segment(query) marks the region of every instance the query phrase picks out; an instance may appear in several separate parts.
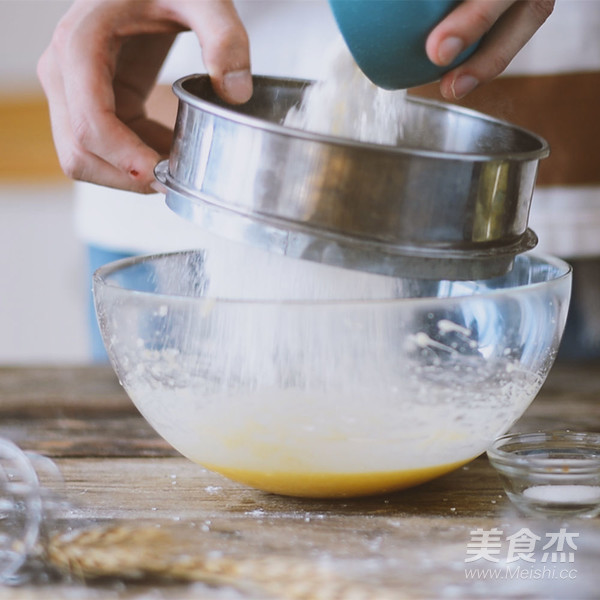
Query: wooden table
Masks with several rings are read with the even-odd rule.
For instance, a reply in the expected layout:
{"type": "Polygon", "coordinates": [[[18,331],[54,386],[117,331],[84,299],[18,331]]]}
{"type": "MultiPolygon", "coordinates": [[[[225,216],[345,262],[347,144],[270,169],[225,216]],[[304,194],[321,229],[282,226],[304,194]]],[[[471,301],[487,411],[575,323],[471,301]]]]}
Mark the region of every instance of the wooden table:
{"type": "MultiPolygon", "coordinates": [[[[513,510],[485,456],[454,472],[417,488],[385,496],[343,501],[302,500],[270,495],[235,484],[182,458],[152,431],[129,401],[109,367],[50,368],[5,368],[0,368],[0,434],[24,448],[53,458],[64,476],[64,489],[56,490],[67,502],[52,519],[54,531],[76,530],[88,526],[104,531],[113,524],[126,531],[158,531],[160,536],[135,549],[143,563],[145,551],[177,564],[187,560],[231,561],[233,577],[213,580],[214,585],[158,578],[136,581],[57,579],[14,587],[0,587],[0,598],[255,598],[270,597],[293,598],[598,598],[600,593],[600,519],[574,519],[564,522],[522,518],[513,510]],[[542,545],[561,529],[576,534],[577,549],[561,564],[559,556],[543,558],[542,545]],[[533,555],[512,562],[509,537],[525,530],[541,537],[533,555]],[[501,529],[496,563],[483,554],[482,534],[501,529]],[[228,581],[242,590],[223,587],[228,581]]],[[[540,394],[518,425],[523,430],[564,428],[600,431],[600,364],[556,364],[540,394]]]]}

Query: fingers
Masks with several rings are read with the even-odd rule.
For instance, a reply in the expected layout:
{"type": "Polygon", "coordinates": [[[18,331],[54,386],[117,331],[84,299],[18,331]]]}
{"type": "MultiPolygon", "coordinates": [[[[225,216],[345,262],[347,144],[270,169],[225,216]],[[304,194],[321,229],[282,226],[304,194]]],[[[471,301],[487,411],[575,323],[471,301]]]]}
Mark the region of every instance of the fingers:
{"type": "Polygon", "coordinates": [[[153,167],[169,151],[171,131],[146,118],[144,105],[159,69],[177,32],[193,28],[198,35],[217,92],[229,102],[245,102],[252,93],[248,38],[245,30],[230,0],[202,0],[193,2],[182,0],[75,0],[57,28],[50,45],[38,63],[38,74],[48,100],[54,140],[61,165],[66,174],[72,178],[138,192],[152,192],[154,183],[153,167]]]}
{"type": "Polygon", "coordinates": [[[431,61],[440,66],[445,66],[451,63],[458,54],[478,40],[491,29],[501,15],[513,4],[514,0],[464,0],[440,23],[432,30],[426,42],[426,51],[431,61]]]}
{"type": "Polygon", "coordinates": [[[248,36],[231,0],[205,0],[201,2],[184,2],[177,6],[178,13],[197,34],[203,53],[203,59],[217,94],[225,100],[234,104],[246,102],[252,96],[252,81],[250,63],[250,53],[248,36]]]}
{"type": "Polygon", "coordinates": [[[426,50],[431,61],[443,66],[451,63],[460,52],[484,36],[475,53],[460,66],[445,74],[440,83],[440,89],[443,96],[448,99],[457,99],[462,98],[482,83],[490,80],[502,73],[514,57],[550,15],[554,6],[554,0],[465,0],[432,31],[427,40],[426,50]]]}
{"type": "MultiPolygon", "coordinates": [[[[48,99],[54,139],[61,165],[66,174],[71,178],[139,192],[149,192],[153,181],[153,169],[160,156],[154,149],[146,145],[117,115],[113,79],[121,44],[115,32],[120,22],[110,10],[104,10],[102,4],[93,0],[75,3],[57,27],[51,44],[40,60],[38,72],[48,99]]],[[[137,98],[138,111],[143,110],[144,98],[137,98]]]]}
{"type": "MultiPolygon", "coordinates": [[[[149,90],[140,80],[140,74],[151,65],[149,78],[152,82],[174,38],[163,37],[161,23],[154,24],[150,17],[133,11],[128,15],[114,14],[101,8],[87,13],[74,24],[77,34],[69,37],[63,45],[59,47],[65,94],[71,128],[77,144],[86,151],[116,168],[121,173],[120,186],[136,191],[147,192],[154,180],[153,169],[160,158],[159,153],[143,141],[129,125],[129,121],[143,117],[145,97],[149,90]],[[130,46],[137,45],[138,61],[122,67],[123,59],[127,57],[122,40],[119,35],[122,28],[129,26],[129,19],[159,31],[152,36],[152,43],[160,47],[154,55],[148,47],[148,36],[134,36],[130,46]]],[[[88,159],[84,166],[89,178],[92,171],[88,159]]],[[[143,7],[146,3],[140,2],[137,6],[143,7]]]]}
{"type": "Polygon", "coordinates": [[[125,173],[101,158],[93,151],[88,150],[76,137],[71,126],[71,119],[68,108],[61,74],[52,51],[48,49],[42,56],[38,65],[39,77],[49,102],[50,117],[54,141],[61,166],[66,175],[75,179],[133,191],[146,191],[134,181],[125,173]]]}

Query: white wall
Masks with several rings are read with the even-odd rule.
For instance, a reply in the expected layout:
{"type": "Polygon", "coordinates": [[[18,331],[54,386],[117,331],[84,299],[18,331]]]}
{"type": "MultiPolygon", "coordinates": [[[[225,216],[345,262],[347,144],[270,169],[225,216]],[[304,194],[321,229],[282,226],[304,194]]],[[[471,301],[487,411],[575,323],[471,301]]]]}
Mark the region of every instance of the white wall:
{"type": "Polygon", "coordinates": [[[85,274],[85,258],[83,248],[73,233],[70,185],[0,185],[0,364],[47,363],[78,363],[87,361],[87,284],[85,274]]]}
{"type": "Polygon", "coordinates": [[[69,6],[70,2],[66,0],[0,0],[0,82],[2,92],[38,91],[40,89],[35,72],[36,61],[49,41],[56,23],[69,6]]]}
{"type": "MultiPolygon", "coordinates": [[[[0,364],[49,363],[80,363],[88,360],[87,341],[87,283],[85,278],[84,249],[73,232],[71,188],[70,183],[33,184],[23,181],[8,183],[0,182],[0,364]]],[[[36,62],[49,40],[56,23],[70,3],[64,0],[0,0],[0,94],[5,95],[42,93],[36,75],[36,62]]],[[[0,131],[0,143],[11,143],[6,139],[2,139],[0,131]]]]}

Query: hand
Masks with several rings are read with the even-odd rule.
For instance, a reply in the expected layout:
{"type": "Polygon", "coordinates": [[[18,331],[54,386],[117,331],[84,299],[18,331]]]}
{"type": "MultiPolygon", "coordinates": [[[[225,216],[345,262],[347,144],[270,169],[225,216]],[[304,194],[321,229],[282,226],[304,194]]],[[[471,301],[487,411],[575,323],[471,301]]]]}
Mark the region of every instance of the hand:
{"type": "Polygon", "coordinates": [[[38,75],[48,99],[54,140],[62,169],[71,178],[128,190],[147,193],[154,191],[153,166],[169,152],[172,133],[169,129],[147,118],[144,106],[168,51],[178,33],[190,29],[196,33],[203,51],[203,59],[218,95],[230,103],[240,103],[249,99],[252,93],[248,37],[231,0],[75,0],[56,28],[51,43],[38,62],[38,75]]]}
{"type": "Polygon", "coordinates": [[[443,76],[440,83],[440,90],[443,97],[450,100],[462,98],[482,83],[490,80],[503,72],[513,58],[545,21],[554,9],[554,0],[464,0],[429,34],[426,44],[426,51],[431,61],[438,65],[443,66],[450,64],[459,53],[485,35],[475,53],[463,63],[443,76]]]}

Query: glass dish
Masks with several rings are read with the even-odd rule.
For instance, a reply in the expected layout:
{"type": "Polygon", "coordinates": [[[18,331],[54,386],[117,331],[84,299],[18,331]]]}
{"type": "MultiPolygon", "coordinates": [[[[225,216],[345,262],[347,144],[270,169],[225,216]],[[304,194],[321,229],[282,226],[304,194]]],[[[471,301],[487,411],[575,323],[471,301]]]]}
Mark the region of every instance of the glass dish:
{"type": "Polygon", "coordinates": [[[275,255],[246,246],[218,240],[205,250],[125,259],[100,268],[94,276],[95,303],[108,355],[126,391],[154,429],[186,457],[230,478],[267,491],[296,496],[337,497],[382,493],[418,484],[451,471],[484,452],[493,440],[511,427],[535,397],[553,363],[566,318],[570,288],[570,266],[558,259],[532,255],[517,256],[513,270],[498,278],[466,282],[383,277],[275,255]]]}
{"type": "Polygon", "coordinates": [[[559,431],[553,432],[519,433],[502,436],[495,441],[487,452],[490,461],[499,474],[508,497],[522,513],[532,516],[541,515],[562,517],[567,516],[593,517],[600,514],[600,433],[559,431]]]}

